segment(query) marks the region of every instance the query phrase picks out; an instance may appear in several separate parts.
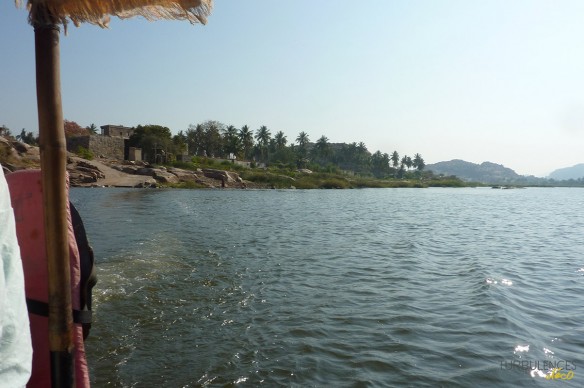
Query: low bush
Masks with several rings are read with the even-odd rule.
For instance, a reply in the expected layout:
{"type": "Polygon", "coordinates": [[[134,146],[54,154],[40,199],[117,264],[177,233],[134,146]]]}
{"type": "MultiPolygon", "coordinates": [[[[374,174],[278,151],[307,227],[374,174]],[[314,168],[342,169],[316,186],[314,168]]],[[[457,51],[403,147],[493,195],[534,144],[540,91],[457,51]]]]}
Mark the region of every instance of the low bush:
{"type": "Polygon", "coordinates": [[[87,160],[91,160],[95,157],[94,156],[93,152],[86,148],[82,146],[78,146],[76,154],[80,157],[87,160]]]}

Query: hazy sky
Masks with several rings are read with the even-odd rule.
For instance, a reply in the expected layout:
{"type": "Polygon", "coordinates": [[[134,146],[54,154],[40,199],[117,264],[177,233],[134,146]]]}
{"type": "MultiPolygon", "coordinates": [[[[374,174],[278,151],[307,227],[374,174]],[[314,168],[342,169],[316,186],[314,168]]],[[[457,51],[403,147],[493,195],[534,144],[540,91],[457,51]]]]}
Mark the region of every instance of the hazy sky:
{"type": "MultiPolygon", "coordinates": [[[[292,142],[300,131],[306,131],[313,142],[325,134],[331,142],[364,142],[371,152],[396,150],[402,155],[420,153],[428,164],[457,158],[476,163],[487,161],[503,164],[521,174],[546,175],[555,169],[584,162],[584,1],[580,0],[362,0],[303,0],[289,1],[257,0],[239,1],[217,0],[206,27],[177,21],[148,22],[141,19],[113,20],[106,31],[92,25],[69,26],[68,35],[61,38],[62,93],[65,117],[83,126],[156,124],[168,126],[174,133],[210,119],[239,127],[246,124],[254,130],[265,124],[273,134],[281,129],[292,142]]],[[[18,134],[22,128],[38,132],[35,90],[33,29],[26,23],[27,11],[6,0],[0,2],[0,122],[18,134]]]]}

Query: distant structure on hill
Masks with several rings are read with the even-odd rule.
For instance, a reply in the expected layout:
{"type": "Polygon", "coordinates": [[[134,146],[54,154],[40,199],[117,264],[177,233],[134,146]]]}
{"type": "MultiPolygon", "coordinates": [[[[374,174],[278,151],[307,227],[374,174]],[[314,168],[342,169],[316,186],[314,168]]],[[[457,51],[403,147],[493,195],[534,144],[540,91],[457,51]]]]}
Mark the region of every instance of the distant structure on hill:
{"type": "Polygon", "coordinates": [[[127,127],[119,125],[104,125],[100,127],[102,131],[102,136],[117,137],[125,139],[129,139],[134,132],[134,128],[127,127]]]}
{"type": "Polygon", "coordinates": [[[71,152],[79,152],[80,147],[90,151],[93,155],[118,160],[134,160],[138,161],[142,159],[142,153],[140,148],[128,147],[128,141],[134,130],[134,128],[117,125],[104,125],[100,127],[102,131],[102,135],[90,135],[78,136],[67,138],[67,150],[71,152]]]}

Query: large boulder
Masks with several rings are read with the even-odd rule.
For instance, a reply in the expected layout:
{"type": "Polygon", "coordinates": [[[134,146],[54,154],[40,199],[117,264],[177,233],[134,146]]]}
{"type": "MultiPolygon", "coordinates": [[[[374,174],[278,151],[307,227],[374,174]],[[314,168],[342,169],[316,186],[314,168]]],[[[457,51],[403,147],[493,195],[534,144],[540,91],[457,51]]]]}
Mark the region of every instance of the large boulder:
{"type": "Polygon", "coordinates": [[[153,168],[144,167],[136,170],[136,174],[139,175],[150,176],[154,177],[155,173],[155,169],[153,168]]]}
{"type": "Polygon", "coordinates": [[[158,184],[156,180],[154,179],[149,179],[147,180],[139,183],[134,186],[134,188],[154,188],[158,187],[158,184]]]}
{"type": "Polygon", "coordinates": [[[172,174],[173,174],[178,177],[179,180],[183,182],[192,182],[197,180],[198,178],[197,174],[196,174],[192,171],[176,168],[169,168],[167,171],[172,174]]]}
{"type": "MultiPolygon", "coordinates": [[[[40,167],[40,157],[39,148],[8,138],[0,136],[0,162],[3,164],[13,164],[17,169],[36,168],[40,167]]],[[[11,167],[10,169],[14,171],[11,167]]]]}
{"type": "Polygon", "coordinates": [[[83,160],[78,159],[74,160],[70,158],[67,160],[71,163],[66,167],[69,173],[71,185],[74,186],[81,184],[98,182],[96,180],[105,178],[104,173],[96,166],[90,163],[83,160]]]}
{"type": "Polygon", "coordinates": [[[128,174],[136,174],[138,167],[134,166],[122,166],[121,171],[128,174]]]}
{"type": "Polygon", "coordinates": [[[76,186],[80,184],[93,183],[97,181],[97,178],[95,174],[84,173],[77,171],[71,171],[73,172],[69,172],[69,179],[71,186],[76,186]]]}
{"type": "Polygon", "coordinates": [[[222,181],[226,183],[237,182],[241,182],[241,179],[237,173],[227,171],[223,170],[209,169],[203,169],[202,171],[205,177],[206,177],[222,181]]]}
{"type": "Polygon", "coordinates": [[[80,166],[77,166],[74,170],[75,172],[93,177],[94,177],[95,181],[100,178],[105,178],[104,174],[101,171],[88,168],[80,166]]]}
{"type": "Polygon", "coordinates": [[[27,153],[31,146],[22,142],[16,140],[11,142],[12,147],[20,154],[27,153]]]}
{"type": "Polygon", "coordinates": [[[175,175],[166,171],[156,169],[153,176],[158,182],[165,183],[177,183],[179,182],[179,178],[175,175]]]}
{"type": "Polygon", "coordinates": [[[105,176],[101,170],[96,166],[88,162],[82,160],[78,160],[76,164],[76,169],[85,172],[95,173],[96,174],[98,178],[104,178],[105,176]]]}

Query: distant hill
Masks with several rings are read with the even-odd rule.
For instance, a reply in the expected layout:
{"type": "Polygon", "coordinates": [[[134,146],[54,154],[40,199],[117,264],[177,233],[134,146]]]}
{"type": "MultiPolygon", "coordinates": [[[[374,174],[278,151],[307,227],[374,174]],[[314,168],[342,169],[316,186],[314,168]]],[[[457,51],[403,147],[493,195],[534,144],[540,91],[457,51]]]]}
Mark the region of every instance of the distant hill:
{"type": "Polygon", "coordinates": [[[485,162],[477,164],[456,159],[457,160],[445,161],[427,165],[425,169],[432,171],[436,174],[451,175],[456,176],[465,181],[471,181],[489,184],[509,184],[524,180],[525,177],[519,175],[513,170],[502,165],[489,162],[485,162]]]}
{"type": "Polygon", "coordinates": [[[566,180],[573,179],[584,178],[584,164],[578,164],[571,167],[561,168],[554,171],[548,177],[557,180],[566,180]]]}

